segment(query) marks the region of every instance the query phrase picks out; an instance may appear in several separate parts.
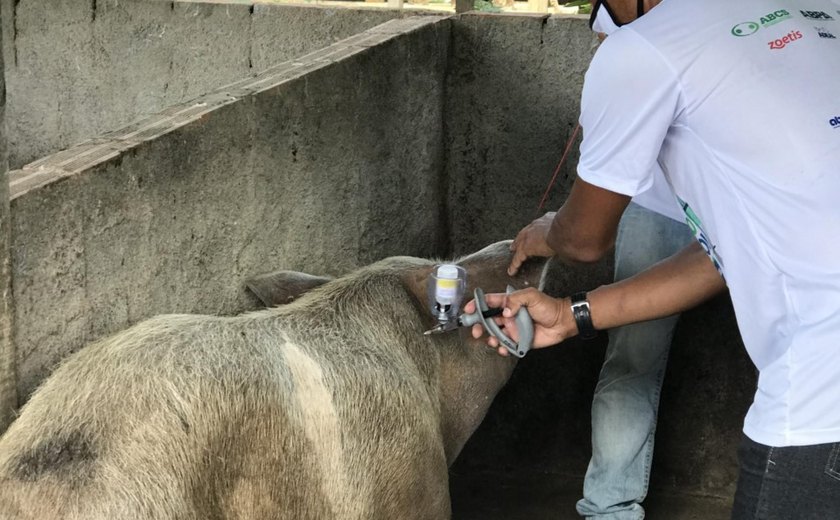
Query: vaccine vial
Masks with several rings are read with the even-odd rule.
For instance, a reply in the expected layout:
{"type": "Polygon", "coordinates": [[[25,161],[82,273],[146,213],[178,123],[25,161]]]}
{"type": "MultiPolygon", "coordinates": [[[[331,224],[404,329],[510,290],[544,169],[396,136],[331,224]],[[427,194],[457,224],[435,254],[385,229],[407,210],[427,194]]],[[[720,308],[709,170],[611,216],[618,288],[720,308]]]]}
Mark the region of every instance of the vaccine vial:
{"type": "Polygon", "coordinates": [[[428,283],[429,301],[432,313],[441,323],[456,319],[466,287],[466,273],[463,268],[454,264],[441,264],[434,266],[428,283]]]}

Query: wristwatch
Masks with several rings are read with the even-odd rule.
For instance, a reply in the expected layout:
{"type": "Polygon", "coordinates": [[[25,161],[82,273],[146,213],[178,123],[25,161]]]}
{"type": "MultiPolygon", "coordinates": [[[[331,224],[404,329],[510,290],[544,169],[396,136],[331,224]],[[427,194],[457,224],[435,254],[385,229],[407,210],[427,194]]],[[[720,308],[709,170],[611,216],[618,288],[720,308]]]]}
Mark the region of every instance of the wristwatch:
{"type": "Polygon", "coordinates": [[[584,340],[588,340],[597,337],[597,332],[592,324],[591,311],[586,292],[579,292],[571,295],[571,310],[579,332],[579,337],[584,340]]]}

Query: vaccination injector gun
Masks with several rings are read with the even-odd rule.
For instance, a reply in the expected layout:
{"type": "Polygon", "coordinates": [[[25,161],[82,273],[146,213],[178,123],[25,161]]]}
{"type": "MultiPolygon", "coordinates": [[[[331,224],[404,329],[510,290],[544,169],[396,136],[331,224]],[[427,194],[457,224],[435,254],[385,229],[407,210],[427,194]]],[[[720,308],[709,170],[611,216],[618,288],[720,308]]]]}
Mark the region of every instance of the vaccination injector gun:
{"type": "MultiPolygon", "coordinates": [[[[520,308],[515,318],[519,339],[518,343],[509,338],[492,318],[501,314],[502,308],[488,308],[483,290],[479,288],[474,289],[474,297],[476,304],[476,312],[459,314],[466,287],[466,271],[460,266],[453,264],[439,264],[434,266],[428,280],[427,292],[430,310],[437,321],[437,325],[423,334],[427,335],[443,333],[462,327],[468,327],[480,323],[489,334],[495,337],[504,348],[513,355],[519,358],[523,358],[532,347],[534,331],[532,320],[525,307],[520,308]]],[[[508,285],[507,293],[513,292],[514,288],[508,285]]]]}

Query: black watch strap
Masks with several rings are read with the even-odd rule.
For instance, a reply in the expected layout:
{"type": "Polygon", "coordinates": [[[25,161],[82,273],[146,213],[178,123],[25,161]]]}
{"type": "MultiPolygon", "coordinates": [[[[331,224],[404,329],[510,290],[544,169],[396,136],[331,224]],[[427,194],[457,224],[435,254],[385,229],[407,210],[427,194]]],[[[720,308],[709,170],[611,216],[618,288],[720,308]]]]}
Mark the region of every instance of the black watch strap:
{"type": "Polygon", "coordinates": [[[580,338],[586,340],[597,337],[597,332],[592,323],[591,312],[586,292],[579,292],[571,295],[571,308],[579,333],[580,338]]]}

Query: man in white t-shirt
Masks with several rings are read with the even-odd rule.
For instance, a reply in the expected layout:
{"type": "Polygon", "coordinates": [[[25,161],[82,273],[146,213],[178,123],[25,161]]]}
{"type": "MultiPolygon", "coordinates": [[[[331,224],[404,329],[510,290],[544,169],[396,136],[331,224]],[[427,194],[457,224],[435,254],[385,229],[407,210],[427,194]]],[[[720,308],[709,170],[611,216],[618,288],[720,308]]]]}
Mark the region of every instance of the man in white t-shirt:
{"type": "Polygon", "coordinates": [[[674,314],[692,307],[728,287],[747,351],[759,371],[758,389],[744,423],[744,440],[739,454],[741,469],[732,518],[803,519],[836,518],[840,509],[840,186],[840,7],[836,0],[783,1],[665,0],[607,0],[598,4],[620,27],[598,50],[587,73],[582,100],[583,140],[577,180],[565,204],[549,223],[534,223],[517,236],[512,272],[529,256],[555,254],[578,261],[596,261],[613,246],[617,224],[631,197],[653,186],[652,164],[659,163],[698,240],[683,251],[636,277],[591,291],[588,295],[556,300],[534,290],[490,297],[489,304],[506,304],[506,317],[525,304],[536,323],[535,345],[548,346],[576,334],[674,314]]]}
{"type": "MultiPolygon", "coordinates": [[[[653,457],[654,443],[660,396],[672,340],[679,314],[659,319],[613,328],[608,331],[609,339],[591,406],[591,440],[592,452],[583,483],[583,496],[576,506],[581,516],[597,520],[623,520],[645,518],[642,503],[647,495],[653,457]]],[[[693,240],[693,236],[658,164],[654,164],[654,181],[651,188],[635,195],[621,218],[616,237],[614,260],[614,280],[619,281],[631,277],[678,252],[693,240]]],[[[593,10],[590,26],[602,40],[619,29],[605,9],[593,10]]]]}

